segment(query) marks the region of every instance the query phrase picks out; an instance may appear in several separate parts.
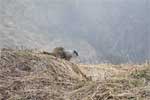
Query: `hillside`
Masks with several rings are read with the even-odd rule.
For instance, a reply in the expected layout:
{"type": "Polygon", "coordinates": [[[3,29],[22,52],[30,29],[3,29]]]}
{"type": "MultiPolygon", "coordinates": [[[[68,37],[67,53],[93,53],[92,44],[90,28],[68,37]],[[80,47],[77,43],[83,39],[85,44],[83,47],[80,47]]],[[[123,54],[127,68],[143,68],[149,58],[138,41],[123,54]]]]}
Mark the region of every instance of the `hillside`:
{"type": "Polygon", "coordinates": [[[1,49],[0,70],[0,100],[150,100],[150,64],[136,65],[112,65],[108,64],[92,65],[88,65],[74,64],[70,62],[51,56],[37,53],[32,50],[21,50],[5,49],[1,49]]]}

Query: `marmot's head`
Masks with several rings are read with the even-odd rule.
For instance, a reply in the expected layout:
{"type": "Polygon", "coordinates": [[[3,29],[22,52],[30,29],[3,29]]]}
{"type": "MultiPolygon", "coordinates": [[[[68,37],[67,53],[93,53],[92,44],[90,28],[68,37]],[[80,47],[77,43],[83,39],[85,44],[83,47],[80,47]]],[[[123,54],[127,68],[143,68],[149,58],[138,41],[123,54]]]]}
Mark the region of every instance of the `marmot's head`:
{"type": "Polygon", "coordinates": [[[78,56],[79,56],[77,51],[75,50],[66,50],[67,51],[64,51],[66,61],[67,60],[71,60],[69,59],[74,58],[78,56]]]}
{"type": "Polygon", "coordinates": [[[73,50],[73,55],[75,56],[79,56],[78,52],[75,50],[73,50]]]}

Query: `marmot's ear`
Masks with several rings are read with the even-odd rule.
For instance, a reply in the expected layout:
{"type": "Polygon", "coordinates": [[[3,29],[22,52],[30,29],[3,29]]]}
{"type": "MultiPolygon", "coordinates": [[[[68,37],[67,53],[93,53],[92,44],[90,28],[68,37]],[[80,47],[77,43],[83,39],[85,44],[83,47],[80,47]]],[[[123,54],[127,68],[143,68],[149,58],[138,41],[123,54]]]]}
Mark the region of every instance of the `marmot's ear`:
{"type": "Polygon", "coordinates": [[[72,52],[77,55],[75,56],[79,56],[78,52],[75,50],[72,52]]]}

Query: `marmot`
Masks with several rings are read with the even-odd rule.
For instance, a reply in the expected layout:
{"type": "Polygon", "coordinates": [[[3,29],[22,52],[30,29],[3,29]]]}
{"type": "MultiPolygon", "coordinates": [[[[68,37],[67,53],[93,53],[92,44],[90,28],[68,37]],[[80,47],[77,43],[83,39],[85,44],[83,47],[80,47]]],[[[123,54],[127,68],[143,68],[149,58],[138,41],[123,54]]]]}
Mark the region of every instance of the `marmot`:
{"type": "Polygon", "coordinates": [[[77,51],[75,50],[71,51],[67,51],[62,47],[56,47],[56,49],[55,47],[51,53],[47,52],[44,51],[43,54],[47,54],[50,55],[63,59],[70,61],[70,60],[72,57],[76,57],[79,56],[77,51]]]}

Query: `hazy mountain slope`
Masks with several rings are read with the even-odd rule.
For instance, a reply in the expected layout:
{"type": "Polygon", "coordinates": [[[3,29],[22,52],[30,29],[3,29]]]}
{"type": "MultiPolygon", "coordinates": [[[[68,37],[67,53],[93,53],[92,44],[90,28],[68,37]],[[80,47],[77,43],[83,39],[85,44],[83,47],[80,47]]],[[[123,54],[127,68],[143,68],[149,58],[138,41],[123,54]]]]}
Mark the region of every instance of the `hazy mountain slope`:
{"type": "MultiPolygon", "coordinates": [[[[81,0],[83,1],[78,0],[74,1],[74,0],[28,0],[0,0],[0,47],[13,47],[22,45],[29,48],[39,48],[49,50],[51,50],[53,46],[48,44],[53,44],[56,46],[60,44],[55,44],[52,42],[55,41],[64,40],[62,44],[64,47],[79,49],[81,53],[82,58],[90,53],[83,53],[92,49],[92,51],[84,63],[108,62],[117,64],[120,63],[125,63],[130,62],[139,63],[143,62],[150,57],[149,42],[150,41],[149,34],[149,23],[150,25],[149,16],[150,16],[148,12],[150,4],[148,0],[115,0],[117,1],[109,0],[81,0]],[[82,45],[78,42],[78,47],[76,42],[80,40],[82,45]],[[84,45],[85,49],[83,49],[83,41],[84,45]],[[68,41],[71,41],[71,46],[70,44],[68,41]],[[97,61],[94,60],[98,57],[97,61]],[[66,42],[65,39],[69,40],[66,42]]],[[[85,59],[80,59],[83,61],[85,59]]]]}
{"type": "MultiPolygon", "coordinates": [[[[51,31],[50,35],[49,33],[48,35],[49,26],[47,21],[52,21],[55,19],[48,18],[48,12],[49,12],[53,15],[52,13],[56,11],[52,9],[55,9],[55,7],[48,10],[49,6],[49,1],[43,0],[45,1],[36,1],[26,0],[22,1],[18,0],[4,0],[6,1],[0,0],[0,47],[9,47],[14,48],[19,47],[19,48],[23,46],[25,48],[37,48],[42,50],[46,50],[51,51],[54,47],[58,46],[62,46],[67,48],[68,49],[74,49],[79,50],[80,58],[80,62],[85,63],[94,63],[99,62],[96,59],[97,55],[95,50],[89,43],[84,40],[75,38],[69,38],[69,36],[61,34],[56,34],[51,31]],[[89,54],[88,56],[89,52],[91,52],[90,55],[89,54]],[[81,47],[85,46],[84,47],[84,48],[81,47]]],[[[53,24],[53,21],[49,23],[53,24]]]]}

